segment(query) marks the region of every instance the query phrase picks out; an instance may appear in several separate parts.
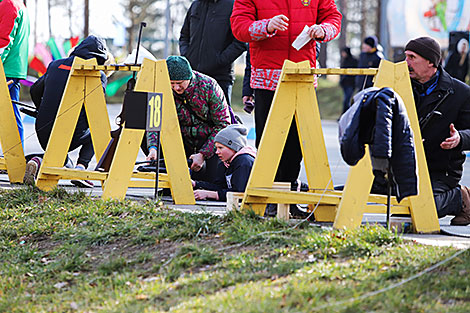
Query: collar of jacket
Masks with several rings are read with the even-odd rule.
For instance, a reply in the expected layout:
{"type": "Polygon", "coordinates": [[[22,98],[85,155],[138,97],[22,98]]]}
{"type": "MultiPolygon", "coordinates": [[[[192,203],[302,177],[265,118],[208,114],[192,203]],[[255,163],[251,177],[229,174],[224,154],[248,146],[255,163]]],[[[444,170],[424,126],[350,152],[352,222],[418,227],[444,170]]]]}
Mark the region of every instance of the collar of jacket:
{"type": "MultiPolygon", "coordinates": [[[[443,94],[453,94],[454,90],[452,78],[441,66],[438,67],[439,75],[437,85],[432,92],[428,95],[418,96],[421,100],[420,102],[427,103],[425,104],[430,104],[442,98],[443,94]]],[[[412,79],[412,84],[414,92],[419,95],[422,93],[423,86],[427,84],[422,84],[412,79]]]]}

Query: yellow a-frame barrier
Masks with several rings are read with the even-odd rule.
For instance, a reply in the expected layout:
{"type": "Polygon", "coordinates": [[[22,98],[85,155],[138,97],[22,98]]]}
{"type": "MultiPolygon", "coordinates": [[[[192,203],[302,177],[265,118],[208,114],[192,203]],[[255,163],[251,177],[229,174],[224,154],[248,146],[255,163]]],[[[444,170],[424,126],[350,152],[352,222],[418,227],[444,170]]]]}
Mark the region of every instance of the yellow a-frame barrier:
{"type": "Polygon", "coordinates": [[[11,183],[22,183],[25,170],[25,161],[23,148],[18,130],[16,121],[13,109],[4,71],[3,63],[0,61],[0,140],[4,156],[3,158],[0,158],[0,169],[6,169],[11,183]]]}
{"type": "MultiPolygon", "coordinates": [[[[374,87],[390,87],[396,91],[401,97],[405,104],[412,129],[414,133],[414,142],[417,159],[418,189],[418,195],[409,197],[408,199],[403,200],[403,204],[408,208],[411,215],[414,230],[418,232],[425,233],[438,232],[440,229],[428,170],[425,155],[419,124],[410,81],[408,68],[406,62],[395,64],[386,61],[382,61],[375,79],[374,87]]],[[[371,164],[368,152],[365,157],[354,167],[350,170],[343,194],[334,223],[334,228],[349,228],[359,226],[362,220],[363,214],[366,212],[365,207],[373,180],[371,164]]]]}
{"type": "Polygon", "coordinates": [[[416,232],[439,232],[439,226],[421,140],[406,62],[395,64],[383,60],[378,71],[374,69],[311,69],[308,61],[297,63],[285,61],[281,75],[260,143],[257,156],[250,176],[242,203],[242,209],[252,208],[257,214],[263,214],[266,203],[299,203],[318,204],[314,216],[318,220],[335,222],[335,228],[355,227],[361,224],[363,213],[385,213],[386,196],[370,195],[372,179],[370,160],[366,157],[352,170],[343,192],[332,190],[332,183],[315,90],[313,86],[314,74],[376,75],[376,87],[391,87],[401,95],[411,117],[411,125],[415,134],[415,144],[417,148],[420,188],[420,195],[403,200],[398,206],[397,200],[392,201],[392,213],[411,213],[416,232]],[[281,191],[271,188],[281,156],[291,122],[294,117],[297,124],[310,192],[281,191]]]}
{"type": "Polygon", "coordinates": [[[129,186],[149,187],[154,184],[155,173],[133,173],[133,169],[145,130],[139,130],[123,128],[109,172],[85,171],[63,168],[67,153],[82,106],[85,107],[93,143],[96,160],[100,159],[110,140],[110,125],[103,91],[100,78],[100,70],[116,70],[139,71],[135,91],[155,92],[163,94],[161,141],[168,174],[160,174],[158,178],[162,180],[160,186],[170,188],[176,204],[191,204],[195,203],[175,107],[165,60],[158,61],[144,60],[141,68],[136,66],[98,66],[95,59],[86,60],[75,58],[61,102],[39,173],[36,185],[43,190],[49,190],[56,186],[59,179],[83,179],[98,180],[103,182],[103,198],[123,199],[129,186]],[[144,179],[140,181],[131,181],[131,178],[144,179]]]}

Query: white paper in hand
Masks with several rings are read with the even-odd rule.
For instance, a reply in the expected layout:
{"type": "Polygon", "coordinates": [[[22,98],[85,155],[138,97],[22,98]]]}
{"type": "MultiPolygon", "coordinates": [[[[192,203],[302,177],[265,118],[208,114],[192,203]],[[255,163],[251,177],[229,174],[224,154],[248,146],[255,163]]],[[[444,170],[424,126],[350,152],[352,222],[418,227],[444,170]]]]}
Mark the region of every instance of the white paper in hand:
{"type": "Polygon", "coordinates": [[[306,44],[311,40],[311,38],[308,34],[309,27],[306,25],[303,30],[294,41],[292,44],[293,47],[297,50],[299,50],[306,44]]]}

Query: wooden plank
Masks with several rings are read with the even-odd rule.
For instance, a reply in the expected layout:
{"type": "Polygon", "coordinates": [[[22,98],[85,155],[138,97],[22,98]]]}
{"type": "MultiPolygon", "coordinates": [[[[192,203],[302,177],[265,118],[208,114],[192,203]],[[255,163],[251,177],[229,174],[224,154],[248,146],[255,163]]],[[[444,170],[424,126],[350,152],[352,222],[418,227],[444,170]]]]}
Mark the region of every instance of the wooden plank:
{"type": "Polygon", "coordinates": [[[51,175],[56,176],[56,179],[68,179],[91,180],[96,180],[103,181],[107,179],[108,173],[96,171],[81,170],[77,169],[73,169],[61,167],[48,167],[43,169],[42,173],[45,175],[51,175]]]}
{"type": "Polygon", "coordinates": [[[15,183],[19,183],[23,182],[23,178],[24,176],[26,163],[25,161],[23,147],[19,133],[10,96],[8,87],[6,83],[6,79],[2,62],[0,62],[0,112],[1,110],[0,119],[0,140],[6,166],[10,182],[15,183]]]}
{"type": "Polygon", "coordinates": [[[178,119],[172,91],[169,79],[169,76],[165,60],[153,61],[145,58],[138,78],[135,90],[140,91],[163,93],[161,144],[165,160],[168,177],[171,187],[172,196],[176,204],[194,204],[195,200],[191,182],[178,119]]]}
{"type": "Polygon", "coordinates": [[[421,233],[428,233],[439,232],[440,228],[428,168],[418,119],[412,90],[409,75],[408,67],[406,62],[401,62],[396,65],[395,76],[395,89],[402,99],[403,99],[414,135],[414,142],[417,161],[418,189],[419,195],[410,197],[412,222],[415,231],[421,233]]]}
{"type": "Polygon", "coordinates": [[[109,175],[104,185],[102,197],[104,199],[115,199],[120,200],[124,198],[130,181],[139,149],[145,130],[142,130],[123,128],[117,145],[115,154],[109,171],[109,175]]]}
{"type": "MultiPolygon", "coordinates": [[[[246,209],[245,205],[246,199],[250,192],[251,188],[268,187],[272,186],[285,144],[290,126],[293,120],[295,109],[295,101],[292,101],[295,96],[294,90],[297,85],[295,82],[286,82],[279,85],[275,92],[272,104],[266,122],[258,149],[258,153],[253,166],[247,185],[247,189],[244,201],[242,203],[242,209],[246,209]]],[[[250,208],[260,215],[264,215],[265,205],[250,204],[250,208]]],[[[285,60],[285,67],[293,63],[285,60]]]]}
{"type": "MultiPolygon", "coordinates": [[[[131,180],[129,183],[128,187],[131,188],[155,188],[155,180],[131,180]]],[[[160,181],[159,179],[159,188],[171,188],[171,186],[168,181],[160,181]]]]}
{"type": "MultiPolygon", "coordinates": [[[[71,71],[69,76],[54,124],[51,133],[41,166],[39,170],[38,177],[36,184],[41,190],[49,190],[56,186],[58,181],[54,179],[50,179],[43,176],[44,169],[50,167],[62,167],[66,159],[71,140],[73,135],[86,94],[85,77],[79,76],[73,76],[71,71]]],[[[84,60],[76,57],[73,64],[96,64],[96,59],[84,60]]],[[[100,84],[99,89],[103,92],[100,84]]],[[[107,117],[102,117],[107,119],[107,117]]]]}

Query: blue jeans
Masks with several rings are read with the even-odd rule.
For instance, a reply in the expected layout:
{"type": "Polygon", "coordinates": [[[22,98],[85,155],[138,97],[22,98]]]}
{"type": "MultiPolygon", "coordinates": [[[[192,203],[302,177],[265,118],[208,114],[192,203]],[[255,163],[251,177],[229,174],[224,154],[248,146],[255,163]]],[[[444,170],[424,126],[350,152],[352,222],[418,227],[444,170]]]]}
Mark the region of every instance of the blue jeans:
{"type": "MultiPolygon", "coordinates": [[[[11,80],[13,81],[13,83],[9,85],[9,91],[11,100],[18,101],[19,101],[20,83],[19,84],[20,79],[16,78],[12,78],[6,77],[7,82],[11,80]]],[[[22,143],[24,148],[23,140],[24,142],[24,131],[23,124],[19,109],[17,104],[13,103],[12,104],[13,108],[20,137],[22,143]]]]}

